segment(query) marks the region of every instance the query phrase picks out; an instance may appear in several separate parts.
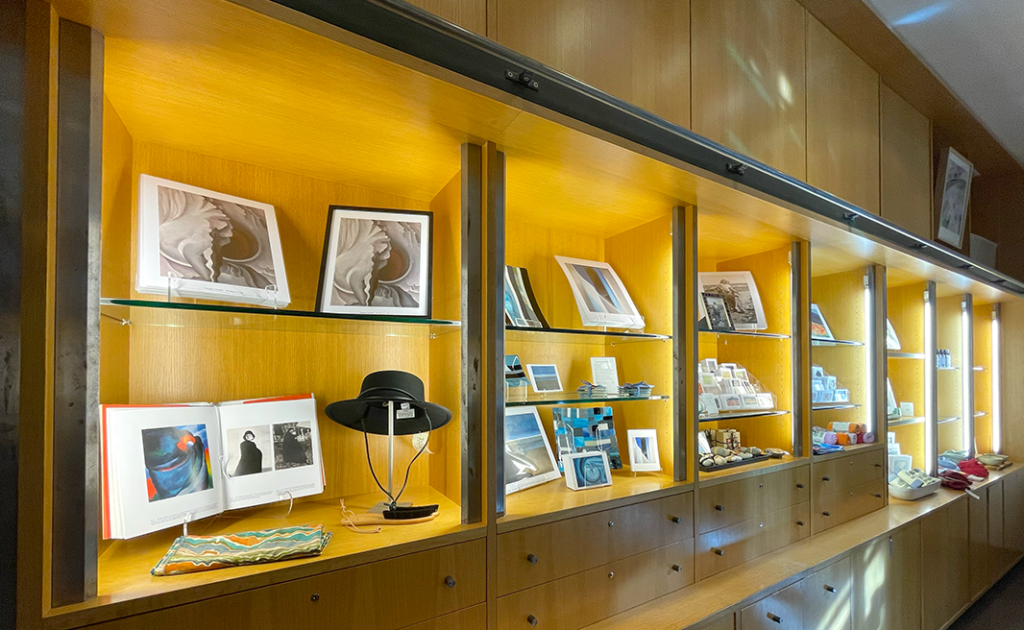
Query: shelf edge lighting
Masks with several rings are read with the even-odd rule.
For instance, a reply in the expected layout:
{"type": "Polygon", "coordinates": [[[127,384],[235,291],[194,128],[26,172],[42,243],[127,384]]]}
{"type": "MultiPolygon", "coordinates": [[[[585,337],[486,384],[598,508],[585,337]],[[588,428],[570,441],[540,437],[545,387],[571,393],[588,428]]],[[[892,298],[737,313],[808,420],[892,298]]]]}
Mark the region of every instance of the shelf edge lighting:
{"type": "Polygon", "coordinates": [[[996,453],[1001,453],[1001,370],[1000,307],[997,303],[993,308],[991,326],[991,396],[992,450],[996,453]]]}
{"type": "Polygon", "coordinates": [[[930,475],[935,475],[935,453],[932,447],[936,420],[933,399],[935,393],[936,353],[933,326],[933,316],[934,306],[931,298],[930,291],[925,291],[924,333],[925,350],[924,373],[924,384],[925,394],[924,398],[925,414],[924,430],[925,434],[925,447],[924,451],[925,465],[925,472],[930,475]]]}
{"type": "Polygon", "coordinates": [[[961,338],[961,346],[962,356],[961,360],[962,402],[961,422],[962,432],[962,448],[968,450],[970,455],[976,454],[973,431],[974,421],[974,400],[972,386],[973,371],[967,368],[973,365],[973,345],[970,341],[972,337],[970,310],[970,302],[966,300],[961,302],[961,321],[962,325],[961,338]]]}
{"type": "Polygon", "coordinates": [[[878,406],[874,398],[875,363],[873,353],[875,346],[874,329],[875,317],[872,275],[874,269],[869,269],[869,273],[864,278],[865,314],[864,318],[866,326],[865,337],[866,341],[864,354],[866,363],[866,373],[867,373],[865,398],[868,408],[866,416],[868,426],[867,431],[874,431],[875,418],[878,406]]]}

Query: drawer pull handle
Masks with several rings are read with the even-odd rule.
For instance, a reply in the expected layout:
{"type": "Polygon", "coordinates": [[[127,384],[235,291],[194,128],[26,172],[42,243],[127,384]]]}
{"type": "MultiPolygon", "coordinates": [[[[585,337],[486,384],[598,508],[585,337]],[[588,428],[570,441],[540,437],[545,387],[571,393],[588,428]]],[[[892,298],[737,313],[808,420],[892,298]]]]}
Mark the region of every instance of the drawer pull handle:
{"type": "Polygon", "coordinates": [[[825,511],[821,513],[823,514],[823,516],[829,517],[831,516],[830,512],[826,511],[825,511]]]}
{"type": "Polygon", "coordinates": [[[445,585],[449,588],[454,588],[456,585],[456,580],[451,576],[446,576],[445,580],[444,581],[445,585]]]}
{"type": "Polygon", "coordinates": [[[724,506],[719,504],[714,506],[716,511],[723,512],[724,512],[724,506]]]}
{"type": "Polygon", "coordinates": [[[316,602],[319,601],[320,597],[319,593],[313,593],[310,598],[312,602],[316,602]]]}
{"type": "Polygon", "coordinates": [[[609,579],[610,579],[614,578],[614,574],[615,575],[613,571],[610,571],[608,575],[609,579]]]}
{"type": "Polygon", "coordinates": [[[537,626],[538,622],[538,619],[533,615],[529,615],[527,618],[528,623],[532,626],[537,626]]]}
{"type": "Polygon", "coordinates": [[[720,556],[724,556],[724,550],[719,548],[712,548],[711,551],[716,555],[720,556]]]}
{"type": "Polygon", "coordinates": [[[827,592],[832,593],[836,593],[836,588],[832,586],[828,585],[825,585],[824,588],[827,592]]]}
{"type": "Polygon", "coordinates": [[[831,481],[831,478],[827,476],[823,476],[822,479],[822,480],[826,482],[831,481]]]}
{"type": "Polygon", "coordinates": [[[771,613],[767,613],[767,618],[776,623],[781,624],[782,620],[781,617],[771,613]]]}
{"type": "Polygon", "coordinates": [[[681,518],[677,516],[673,516],[669,518],[672,522],[678,524],[682,522],[681,518]]]}
{"type": "Polygon", "coordinates": [[[671,566],[672,570],[678,573],[682,573],[682,568],[679,564],[675,564],[671,566]]]}
{"type": "Polygon", "coordinates": [[[874,467],[879,468],[883,467],[882,466],[882,464],[876,463],[875,462],[874,467]]]}
{"type": "Polygon", "coordinates": [[[614,522],[613,521],[609,521],[608,523],[608,527],[610,527],[610,528],[614,526],[614,522]]]}
{"type": "Polygon", "coordinates": [[[533,564],[537,564],[539,560],[539,559],[536,555],[531,553],[532,554],[528,554],[527,559],[529,563],[533,564]]]}
{"type": "Polygon", "coordinates": [[[800,520],[796,521],[796,522],[798,526],[803,526],[805,525],[804,521],[800,520]]]}
{"type": "Polygon", "coordinates": [[[795,488],[802,489],[804,488],[804,484],[800,483],[797,483],[795,488]]]}
{"type": "Polygon", "coordinates": [[[877,498],[881,499],[882,497],[882,495],[880,494],[874,494],[875,498],[877,498]]]}

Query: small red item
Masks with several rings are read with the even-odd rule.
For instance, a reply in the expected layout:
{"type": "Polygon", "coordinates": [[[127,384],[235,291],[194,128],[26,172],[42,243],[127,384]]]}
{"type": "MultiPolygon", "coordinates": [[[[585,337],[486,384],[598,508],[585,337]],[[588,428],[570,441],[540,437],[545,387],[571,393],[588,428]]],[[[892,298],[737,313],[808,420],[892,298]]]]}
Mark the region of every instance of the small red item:
{"type": "Polygon", "coordinates": [[[962,491],[971,487],[971,481],[961,473],[943,468],[939,473],[942,485],[949,488],[962,491]]]}
{"type": "Polygon", "coordinates": [[[976,459],[971,459],[958,462],[959,469],[966,474],[982,478],[987,478],[989,475],[989,471],[976,459]]]}

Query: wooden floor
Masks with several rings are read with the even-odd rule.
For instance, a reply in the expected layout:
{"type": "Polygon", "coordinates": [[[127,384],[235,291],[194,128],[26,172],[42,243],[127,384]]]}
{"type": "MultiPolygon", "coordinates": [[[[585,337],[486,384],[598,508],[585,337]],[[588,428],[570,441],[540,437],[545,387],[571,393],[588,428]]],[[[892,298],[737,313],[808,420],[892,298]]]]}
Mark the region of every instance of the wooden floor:
{"type": "Polygon", "coordinates": [[[1012,569],[956,621],[948,630],[987,630],[999,628],[1015,628],[1024,627],[1024,617],[1022,613],[1021,602],[1024,597],[1024,562],[1020,562],[1012,569]]]}

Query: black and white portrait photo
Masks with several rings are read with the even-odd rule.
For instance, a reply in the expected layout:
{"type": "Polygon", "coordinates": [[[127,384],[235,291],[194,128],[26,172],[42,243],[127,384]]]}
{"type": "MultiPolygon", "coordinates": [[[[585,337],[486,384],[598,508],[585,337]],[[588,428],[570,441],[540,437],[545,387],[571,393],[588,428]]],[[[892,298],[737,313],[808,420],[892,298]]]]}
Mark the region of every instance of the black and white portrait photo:
{"type": "Polygon", "coordinates": [[[229,455],[226,468],[228,475],[235,477],[269,472],[273,470],[272,444],[270,427],[265,425],[227,429],[225,449],[229,455]]]}
{"type": "MultiPolygon", "coordinates": [[[[725,303],[733,328],[740,330],[762,330],[768,327],[758,291],[751,272],[699,272],[699,282],[702,293],[719,295],[725,303]]],[[[704,303],[699,302],[701,312],[700,317],[704,316],[704,303]]]]}
{"type": "Polygon", "coordinates": [[[332,206],[329,216],[317,303],[319,312],[426,317],[430,316],[431,290],[432,213],[423,212],[371,209],[332,206]]]}
{"type": "Polygon", "coordinates": [[[734,330],[733,326],[725,300],[721,295],[713,293],[702,293],[702,297],[706,311],[709,324],[711,330],[734,330]]]}
{"type": "Polygon", "coordinates": [[[139,193],[140,234],[138,290],[144,293],[166,294],[285,307],[290,302],[279,235],[273,206],[149,176],[141,175],[139,193]]]}
{"type": "Polygon", "coordinates": [[[292,422],[273,425],[274,470],[280,470],[313,465],[313,456],[311,426],[309,422],[292,422]]]}

